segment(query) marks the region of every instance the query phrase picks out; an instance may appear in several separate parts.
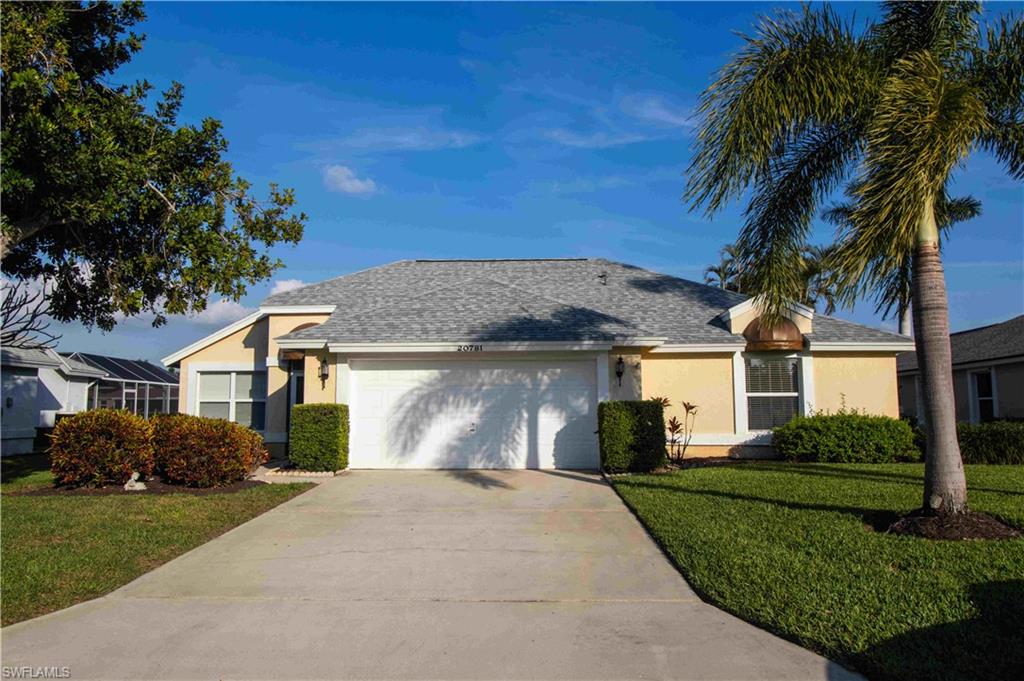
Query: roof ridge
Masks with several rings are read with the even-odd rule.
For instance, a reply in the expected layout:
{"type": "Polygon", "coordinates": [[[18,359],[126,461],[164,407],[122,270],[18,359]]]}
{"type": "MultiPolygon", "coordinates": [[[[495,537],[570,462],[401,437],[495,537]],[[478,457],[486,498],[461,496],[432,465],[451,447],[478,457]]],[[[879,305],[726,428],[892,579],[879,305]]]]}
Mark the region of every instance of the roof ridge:
{"type": "Polygon", "coordinates": [[[593,260],[592,258],[582,257],[556,257],[552,258],[421,258],[413,260],[413,262],[422,263],[438,263],[461,262],[512,262],[575,262],[593,260]]]}

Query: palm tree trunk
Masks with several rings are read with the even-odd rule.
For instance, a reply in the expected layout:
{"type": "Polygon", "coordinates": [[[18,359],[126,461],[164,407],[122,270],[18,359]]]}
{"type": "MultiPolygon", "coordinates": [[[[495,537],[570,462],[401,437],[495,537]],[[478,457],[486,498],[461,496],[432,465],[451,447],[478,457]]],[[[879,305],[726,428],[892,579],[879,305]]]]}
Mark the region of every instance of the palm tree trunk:
{"type": "Polygon", "coordinates": [[[939,248],[933,201],[928,200],[919,225],[913,265],[913,312],[916,348],[922,386],[925,431],[927,443],[923,509],[938,514],[960,513],[967,510],[966,482],[957,437],[949,332],[947,293],[939,248]]]}
{"type": "Polygon", "coordinates": [[[911,320],[911,307],[907,303],[901,306],[899,313],[899,326],[898,330],[899,334],[908,337],[913,336],[911,320]]]}

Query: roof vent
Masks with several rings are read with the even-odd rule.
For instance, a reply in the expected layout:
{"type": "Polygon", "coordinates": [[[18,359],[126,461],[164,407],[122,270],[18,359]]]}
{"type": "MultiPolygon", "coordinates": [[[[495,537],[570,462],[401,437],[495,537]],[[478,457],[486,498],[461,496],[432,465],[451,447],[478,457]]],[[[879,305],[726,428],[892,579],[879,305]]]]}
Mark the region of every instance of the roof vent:
{"type": "Polygon", "coordinates": [[[598,278],[601,284],[607,286],[608,276],[607,272],[602,272],[598,275],[597,279],[598,278]]]}

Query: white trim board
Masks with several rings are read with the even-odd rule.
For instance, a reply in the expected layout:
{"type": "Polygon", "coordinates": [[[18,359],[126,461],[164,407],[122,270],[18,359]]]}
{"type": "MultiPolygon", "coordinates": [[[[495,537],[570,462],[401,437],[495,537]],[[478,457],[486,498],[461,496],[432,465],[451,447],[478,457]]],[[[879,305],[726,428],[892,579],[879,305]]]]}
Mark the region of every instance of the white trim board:
{"type": "Polygon", "coordinates": [[[161,362],[168,367],[214,343],[262,319],[267,314],[261,311],[256,311],[201,339],[178,351],[163,358],[161,362]]]}
{"type": "Polygon", "coordinates": [[[260,306],[259,311],[265,314],[274,314],[278,315],[295,314],[332,314],[336,308],[336,305],[291,305],[279,306],[268,305],[264,306],[260,306]]]}
{"type": "MultiPolygon", "coordinates": [[[[751,432],[738,434],[724,433],[694,434],[688,445],[705,446],[729,446],[738,445],[761,446],[770,446],[772,442],[772,432],[751,432]]],[[[666,443],[670,442],[666,438],[666,443]]]]}
{"type": "Polygon", "coordinates": [[[446,342],[390,343],[328,343],[329,353],[457,353],[470,358],[485,355],[489,352],[566,351],[610,351],[614,344],[610,342],[570,341],[543,341],[512,343],[491,343],[478,341],[446,342]],[[483,348],[479,350],[460,351],[459,347],[483,348]]]}
{"type": "Polygon", "coordinates": [[[915,346],[913,341],[901,342],[897,341],[889,342],[856,343],[846,342],[825,342],[808,340],[808,349],[815,353],[828,352],[901,352],[914,350],[915,346]]]}
{"type": "Polygon", "coordinates": [[[667,353],[682,354],[706,354],[723,353],[727,354],[746,349],[744,343],[725,343],[721,344],[707,343],[696,343],[692,344],[666,344],[656,347],[650,351],[650,354],[663,354],[667,353]]]}

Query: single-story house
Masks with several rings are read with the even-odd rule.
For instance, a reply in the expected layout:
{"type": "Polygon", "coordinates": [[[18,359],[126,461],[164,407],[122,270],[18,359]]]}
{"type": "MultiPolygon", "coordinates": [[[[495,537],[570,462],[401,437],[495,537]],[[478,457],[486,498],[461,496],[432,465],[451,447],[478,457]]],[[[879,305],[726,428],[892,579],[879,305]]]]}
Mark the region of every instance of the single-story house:
{"type": "Polygon", "coordinates": [[[545,259],[541,260],[420,260],[396,262],[270,296],[254,313],[163,359],[166,365],[180,368],[182,412],[232,419],[262,432],[270,448],[284,453],[291,404],[334,401],[350,406],[350,462],[352,468],[597,468],[597,412],[598,401],[666,397],[673,402],[666,416],[680,416],[683,400],[700,406],[689,455],[756,455],[770,450],[770,429],[798,414],[849,407],[897,417],[896,353],[913,347],[907,338],[825,316],[795,304],[783,326],[764,328],[749,297],[605,259],[545,259]]]}
{"type": "MultiPolygon", "coordinates": [[[[1000,323],[950,334],[956,414],[957,420],[974,423],[1007,418],[1024,419],[1024,314],[1000,323]]],[[[921,419],[921,387],[916,353],[912,351],[898,355],[897,362],[901,417],[921,419]]]]}
{"type": "Polygon", "coordinates": [[[59,353],[52,349],[32,349],[4,348],[0,354],[2,369],[2,413],[0,423],[0,454],[5,455],[28,453],[46,446],[43,435],[53,428],[59,416],[99,407],[128,408],[141,415],[177,411],[178,377],[164,369],[148,362],[108,357],[84,353],[59,353]]]}

